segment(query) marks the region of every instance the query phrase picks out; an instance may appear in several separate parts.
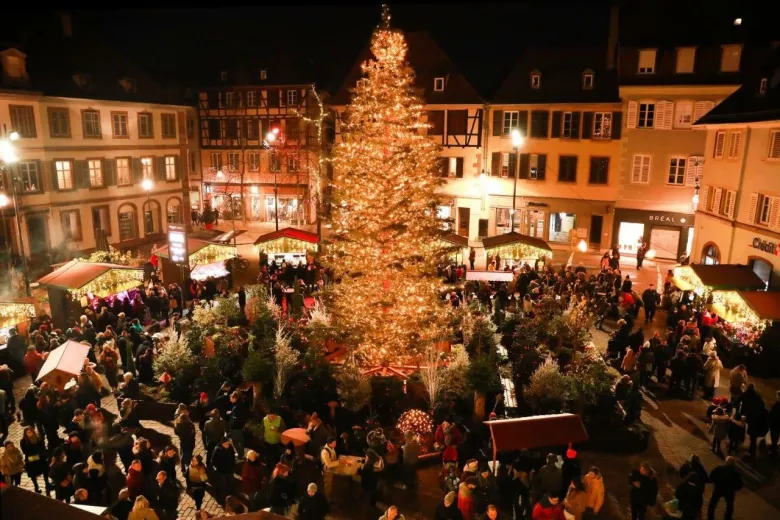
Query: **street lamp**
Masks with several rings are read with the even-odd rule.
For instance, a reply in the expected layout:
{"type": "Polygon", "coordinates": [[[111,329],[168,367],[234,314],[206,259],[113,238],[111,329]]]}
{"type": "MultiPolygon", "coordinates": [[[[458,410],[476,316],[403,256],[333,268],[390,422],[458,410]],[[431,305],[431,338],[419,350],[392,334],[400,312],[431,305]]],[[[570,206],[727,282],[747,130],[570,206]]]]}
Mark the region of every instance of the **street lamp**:
{"type": "MultiPolygon", "coordinates": [[[[275,220],[275,230],[279,231],[278,202],[277,169],[278,168],[274,168],[273,175],[274,173],[274,198],[275,220]]],[[[279,133],[279,128],[274,128],[266,134],[265,138],[265,142],[266,148],[270,148],[270,147],[276,140],[277,136],[279,133]]]]}
{"type": "Polygon", "coordinates": [[[700,201],[700,187],[698,175],[695,180],[694,195],[693,193],[692,199],[693,211],[696,212],[698,205],[700,201]]]}
{"type": "Polygon", "coordinates": [[[514,178],[513,190],[512,209],[510,217],[510,232],[513,232],[515,228],[516,200],[516,194],[517,182],[519,171],[519,150],[523,143],[524,139],[519,130],[514,128],[511,133],[512,144],[516,155],[516,160],[515,171],[513,172],[514,178]]]}
{"type": "MultiPolygon", "coordinates": [[[[7,166],[18,162],[18,157],[13,142],[19,139],[20,135],[15,131],[11,131],[6,138],[0,139],[0,157],[2,160],[0,167],[0,172],[8,171],[11,187],[11,193],[14,206],[17,228],[20,254],[22,263],[23,274],[26,296],[31,297],[30,285],[28,275],[27,264],[22,233],[21,219],[17,195],[16,194],[16,178],[7,166]]],[[[0,204],[3,208],[9,204],[8,196],[4,194],[0,204]]],[[[3,130],[5,134],[6,129],[4,124],[3,130]]]]}

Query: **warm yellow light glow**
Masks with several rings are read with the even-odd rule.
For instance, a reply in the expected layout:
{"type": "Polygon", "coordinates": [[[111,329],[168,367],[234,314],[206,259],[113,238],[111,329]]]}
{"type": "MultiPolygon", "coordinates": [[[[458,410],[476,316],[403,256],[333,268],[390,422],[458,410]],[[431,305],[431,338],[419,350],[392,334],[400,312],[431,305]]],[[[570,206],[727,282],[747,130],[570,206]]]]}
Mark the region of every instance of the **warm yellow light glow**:
{"type": "Polygon", "coordinates": [[[6,207],[10,204],[10,200],[8,196],[4,193],[0,193],[0,208],[2,208],[6,207]]]}
{"type": "Polygon", "coordinates": [[[518,129],[513,129],[511,133],[512,144],[514,148],[518,148],[523,145],[524,140],[522,135],[518,129]]]}
{"type": "Polygon", "coordinates": [[[18,157],[16,151],[14,147],[9,140],[2,139],[4,140],[0,140],[0,157],[4,163],[8,164],[12,164],[18,162],[18,157]]]}
{"type": "Polygon", "coordinates": [[[20,134],[16,131],[12,131],[9,135],[9,139],[12,141],[15,141],[19,139],[20,138],[20,134]]]}
{"type": "Polygon", "coordinates": [[[646,255],[645,255],[647,259],[654,259],[656,256],[656,251],[653,249],[649,249],[646,253],[646,255]]]}
{"type": "Polygon", "coordinates": [[[268,132],[266,135],[266,141],[270,142],[268,143],[273,143],[276,139],[276,133],[278,133],[278,128],[277,130],[276,128],[277,132],[268,132]]]}
{"type": "Polygon", "coordinates": [[[24,322],[35,317],[35,309],[33,304],[27,303],[6,303],[0,302],[0,328],[4,329],[24,322]]]}
{"type": "Polygon", "coordinates": [[[588,248],[588,246],[586,242],[584,240],[580,240],[577,246],[578,250],[583,253],[587,252],[588,248]]]}
{"type": "Polygon", "coordinates": [[[194,269],[196,266],[210,264],[230,259],[237,256],[236,247],[227,245],[208,244],[209,245],[189,255],[189,264],[191,269],[194,269]]]}
{"type": "Polygon", "coordinates": [[[273,254],[303,252],[316,252],[318,249],[318,245],[308,242],[288,237],[282,237],[253,246],[255,250],[258,253],[262,251],[269,255],[273,254]]]}
{"type": "Polygon", "coordinates": [[[77,298],[90,294],[96,297],[105,297],[114,294],[120,293],[139,286],[143,283],[143,271],[140,269],[111,269],[79,288],[70,291],[73,296],[77,298]]]}
{"type": "Polygon", "coordinates": [[[142,182],[142,188],[147,192],[152,190],[154,186],[154,185],[151,179],[144,179],[142,182]]]}

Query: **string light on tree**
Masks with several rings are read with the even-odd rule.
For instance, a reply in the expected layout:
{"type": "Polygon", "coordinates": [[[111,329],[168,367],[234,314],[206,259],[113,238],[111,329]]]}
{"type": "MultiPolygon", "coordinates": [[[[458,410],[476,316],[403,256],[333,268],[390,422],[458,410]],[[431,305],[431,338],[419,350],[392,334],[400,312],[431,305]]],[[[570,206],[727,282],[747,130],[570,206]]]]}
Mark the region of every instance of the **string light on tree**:
{"type": "Polygon", "coordinates": [[[403,433],[410,431],[418,435],[422,436],[430,434],[433,432],[433,423],[431,417],[423,411],[418,409],[410,409],[402,414],[399,419],[397,425],[397,429],[403,433]]]}

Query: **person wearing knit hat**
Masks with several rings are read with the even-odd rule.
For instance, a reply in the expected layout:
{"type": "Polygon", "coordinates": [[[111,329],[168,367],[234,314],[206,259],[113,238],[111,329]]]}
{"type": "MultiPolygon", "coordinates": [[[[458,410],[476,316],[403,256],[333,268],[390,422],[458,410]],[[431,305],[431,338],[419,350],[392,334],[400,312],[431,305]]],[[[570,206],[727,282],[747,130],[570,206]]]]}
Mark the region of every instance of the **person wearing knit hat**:
{"type": "Polygon", "coordinates": [[[462,516],[456,502],[457,496],[455,492],[451,491],[445,495],[443,502],[439,503],[436,509],[434,520],[460,520],[462,516]]]}

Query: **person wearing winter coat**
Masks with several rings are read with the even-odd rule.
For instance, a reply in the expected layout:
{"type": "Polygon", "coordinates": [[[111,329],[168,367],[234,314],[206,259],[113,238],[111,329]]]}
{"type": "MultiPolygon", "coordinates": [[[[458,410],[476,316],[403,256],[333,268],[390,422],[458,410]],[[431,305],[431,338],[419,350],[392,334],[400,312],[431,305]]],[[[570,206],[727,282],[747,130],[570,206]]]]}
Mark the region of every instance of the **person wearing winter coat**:
{"type": "Polygon", "coordinates": [[[165,471],[161,471],[157,473],[154,489],[156,509],[162,512],[167,520],[176,520],[178,517],[179,488],[175,482],[175,475],[171,479],[165,471]]]}
{"type": "Polygon", "coordinates": [[[583,479],[583,481],[587,495],[587,507],[591,508],[597,515],[603,506],[605,498],[605,488],[603,478],[598,467],[592,466],[583,479]]]}
{"type": "Polygon", "coordinates": [[[298,506],[298,518],[301,520],[324,520],[330,510],[328,502],[324,495],[318,491],[318,486],[314,483],[310,483],[307,487],[307,493],[301,499],[298,506]]]}
{"type": "Polygon", "coordinates": [[[711,450],[718,455],[722,455],[722,446],[721,448],[722,441],[726,439],[729,425],[730,419],[723,409],[719,408],[713,413],[712,422],[709,429],[713,436],[711,450]]]}
{"type": "Polygon", "coordinates": [[[728,429],[728,454],[733,455],[737,453],[744,442],[746,434],[747,424],[747,418],[744,416],[739,417],[735,416],[730,419],[730,423],[728,429]]]}
{"type": "Polygon", "coordinates": [[[474,495],[474,491],[478,484],[478,479],[472,476],[460,483],[458,490],[458,507],[464,519],[469,520],[473,519],[475,512],[474,495]]]}
{"type": "Polygon", "coordinates": [[[210,417],[205,423],[203,431],[203,440],[206,456],[206,460],[210,462],[212,454],[217,445],[219,445],[225,435],[227,424],[225,420],[220,415],[219,410],[213,408],[209,413],[210,417]]]}
{"type": "Polygon", "coordinates": [[[224,437],[219,445],[214,450],[211,456],[210,466],[214,471],[214,484],[220,499],[222,500],[226,497],[231,494],[233,487],[233,475],[235,468],[236,456],[229,437],[224,437]]]}
{"type": "Polygon", "coordinates": [[[179,438],[181,450],[181,459],[182,471],[184,471],[192,458],[195,449],[196,435],[195,427],[187,412],[178,416],[174,422],[174,432],[179,438]]]}
{"type": "Polygon", "coordinates": [[[45,488],[48,494],[50,486],[47,469],[47,462],[46,451],[43,439],[40,438],[34,427],[29,426],[24,429],[23,437],[20,443],[21,450],[24,455],[25,467],[28,476],[33,483],[35,491],[39,493],[40,489],[38,481],[38,477],[42,475],[45,483],[45,488]]]}
{"type": "Polygon", "coordinates": [[[709,502],[708,511],[708,520],[714,520],[715,511],[718,503],[722,497],[726,502],[725,520],[731,520],[733,516],[735,495],[743,486],[743,480],[736,468],[736,459],[730,456],[725,459],[725,464],[717,467],[710,473],[710,480],[713,484],[714,488],[709,502]]]}
{"type": "Polygon", "coordinates": [[[562,472],[557,466],[557,456],[551,453],[547,455],[546,463],[536,474],[533,480],[532,489],[532,493],[534,497],[540,497],[545,494],[555,493],[555,496],[559,496],[561,488],[562,476],[562,472]]]}
{"type": "Polygon", "coordinates": [[[241,491],[250,497],[261,489],[263,476],[263,466],[256,451],[249,450],[245,461],[242,466],[241,477],[241,491]]]}
{"type": "Polygon", "coordinates": [[[128,517],[128,520],[160,520],[158,516],[150,506],[148,500],[143,496],[138,496],[135,500],[133,508],[128,517]]]}
{"type": "Polygon", "coordinates": [[[720,372],[723,368],[723,364],[715,351],[711,351],[708,356],[708,358],[703,367],[704,371],[704,375],[705,399],[710,400],[713,398],[716,390],[719,386],[720,380],[720,372]]]}
{"type": "Polygon", "coordinates": [[[773,456],[777,456],[778,450],[778,443],[780,440],[780,391],[776,391],[776,400],[769,413],[770,444],[769,448],[770,452],[773,456]]]}
{"type": "Polygon", "coordinates": [[[126,487],[130,495],[130,499],[134,500],[145,492],[146,485],[141,460],[135,459],[131,464],[126,477],[126,487]]]}
{"type": "Polygon", "coordinates": [[[646,512],[648,507],[655,505],[658,493],[658,486],[654,469],[646,462],[642,462],[637,470],[632,471],[629,477],[631,512],[632,520],[644,520],[646,516],[646,512]]]}
{"type": "Polygon", "coordinates": [[[196,511],[200,511],[205,494],[208,480],[207,468],[201,456],[198,455],[191,458],[190,462],[184,474],[187,493],[192,497],[196,507],[196,511]]]}
{"type": "Polygon", "coordinates": [[[22,474],[25,468],[25,462],[23,454],[15,445],[12,441],[8,440],[4,442],[4,449],[0,457],[0,470],[5,478],[6,484],[20,486],[22,474]]]}
{"type": "Polygon", "coordinates": [[[400,514],[397,507],[392,504],[378,520],[405,520],[404,515],[400,514]]]}
{"type": "Polygon", "coordinates": [[[63,449],[59,447],[53,451],[49,469],[49,477],[53,484],[55,491],[55,498],[68,503],[73,494],[72,477],[71,470],[72,466],[65,461],[65,455],[63,449]]]}
{"type": "Polygon", "coordinates": [[[682,480],[675,490],[674,496],[678,501],[679,510],[682,514],[681,520],[694,520],[699,517],[703,503],[703,497],[704,485],[695,471],[691,471],[686,474],[681,473],[682,480]]]}
{"type": "Polygon", "coordinates": [[[571,482],[570,486],[567,491],[566,497],[564,500],[564,508],[567,513],[575,518],[573,520],[582,520],[583,515],[587,505],[588,496],[581,478],[576,476],[571,482]]]}
{"type": "Polygon", "coordinates": [[[442,502],[439,503],[435,511],[434,520],[465,520],[456,503],[457,497],[456,492],[450,491],[445,496],[442,502]]]}
{"type": "Polygon", "coordinates": [[[551,494],[543,496],[536,504],[533,509],[532,516],[532,520],[565,520],[564,510],[558,496],[558,492],[557,491],[551,494]]]}

